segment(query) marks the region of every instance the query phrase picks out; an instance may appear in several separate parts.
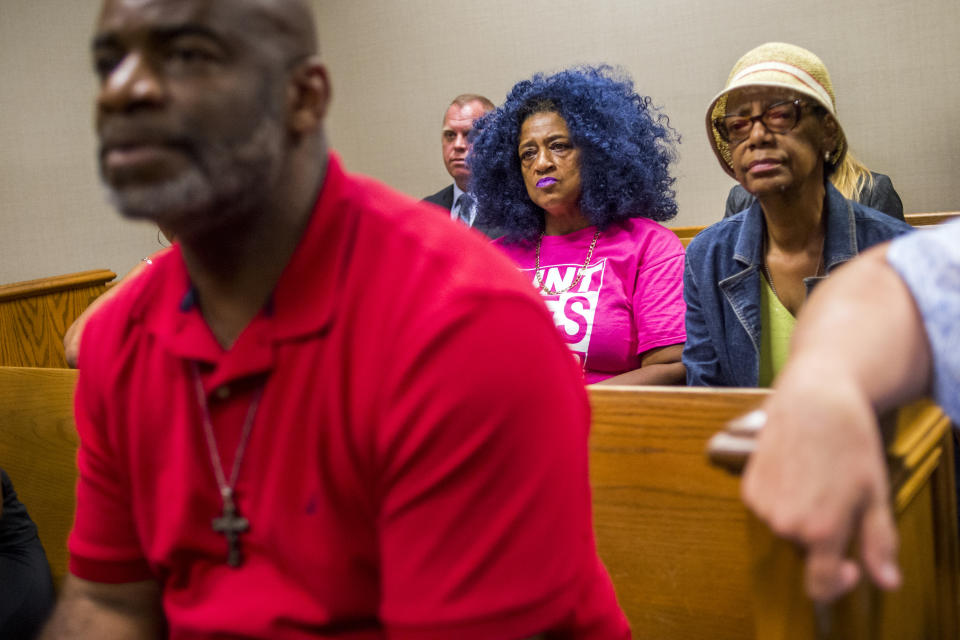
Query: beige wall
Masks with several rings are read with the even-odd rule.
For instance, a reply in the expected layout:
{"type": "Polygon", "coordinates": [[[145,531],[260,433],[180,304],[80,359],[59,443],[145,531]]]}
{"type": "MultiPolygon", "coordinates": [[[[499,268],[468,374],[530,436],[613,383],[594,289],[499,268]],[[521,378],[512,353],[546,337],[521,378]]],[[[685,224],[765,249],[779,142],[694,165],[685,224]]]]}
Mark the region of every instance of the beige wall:
{"type": "MultiPolygon", "coordinates": [[[[500,103],[511,84],[540,70],[555,70],[571,64],[606,62],[626,67],[641,90],[661,105],[683,137],[677,169],[680,212],[675,225],[705,224],[720,218],[730,180],[720,169],[708,148],[703,122],[705,107],[741,53],[766,40],[782,40],[808,47],[822,57],[833,74],[840,117],[853,147],[869,166],[891,176],[908,212],[960,209],[960,8],[957,0],[846,2],[823,0],[777,4],[755,0],[710,3],[688,0],[487,0],[482,3],[447,0],[316,0],[322,49],[333,79],[334,101],[328,125],[330,139],[351,170],[368,173],[412,195],[423,196],[449,183],[440,159],[439,124],[447,101],[459,92],[480,92],[500,103]]],[[[95,88],[87,51],[96,0],[0,0],[0,253],[0,283],[105,266],[122,273],[157,246],[154,229],[120,220],[108,208],[97,185],[90,120],[90,99],[95,88]]]]}

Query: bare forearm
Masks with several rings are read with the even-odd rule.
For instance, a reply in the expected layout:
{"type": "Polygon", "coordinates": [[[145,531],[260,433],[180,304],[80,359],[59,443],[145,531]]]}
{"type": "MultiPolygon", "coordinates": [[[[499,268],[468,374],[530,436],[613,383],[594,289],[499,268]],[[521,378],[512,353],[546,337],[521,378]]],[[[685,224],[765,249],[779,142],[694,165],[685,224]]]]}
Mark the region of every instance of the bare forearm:
{"type": "Polygon", "coordinates": [[[686,376],[685,368],[681,361],[683,344],[675,344],[651,349],[643,353],[640,358],[641,366],[635,369],[597,383],[603,385],[675,385],[684,383],[686,376]]]}
{"type": "Polygon", "coordinates": [[[876,410],[883,410],[922,395],[929,387],[932,358],[921,318],[905,285],[898,275],[885,261],[886,245],[865,253],[862,259],[852,262],[818,288],[801,314],[793,337],[790,361],[776,387],[787,384],[798,371],[808,380],[812,378],[836,384],[840,379],[858,388],[876,410]],[[819,370],[823,376],[813,375],[819,370]]]}
{"type": "Polygon", "coordinates": [[[68,366],[76,367],[83,330],[90,317],[104,304],[113,297],[128,283],[144,270],[147,263],[143,261],[136,266],[122,279],[89,304],[85,310],[79,315],[67,330],[64,337],[64,343],[65,355],[68,366]]]}
{"type": "Polygon", "coordinates": [[[598,385],[674,385],[683,384],[685,380],[685,369],[682,363],[678,363],[658,364],[641,367],[596,383],[598,385]]]}
{"type": "Polygon", "coordinates": [[[853,588],[862,573],[861,564],[848,557],[849,540],[856,535],[863,567],[876,583],[886,589],[896,588],[901,579],[897,566],[897,535],[890,508],[888,483],[876,413],[923,394],[929,387],[931,356],[923,325],[907,288],[885,260],[885,246],[847,264],[816,290],[798,318],[788,363],[774,384],[775,392],[763,405],[767,419],[743,476],[741,491],[746,504],[779,535],[795,541],[806,551],[806,591],[814,599],[827,602],[853,588]]]}
{"type": "Polygon", "coordinates": [[[160,602],[160,587],[153,581],[113,585],[107,585],[89,582],[68,575],[61,596],[51,618],[41,635],[41,640],[72,640],[110,638],[115,640],[160,638],[163,634],[164,625],[160,602]]]}

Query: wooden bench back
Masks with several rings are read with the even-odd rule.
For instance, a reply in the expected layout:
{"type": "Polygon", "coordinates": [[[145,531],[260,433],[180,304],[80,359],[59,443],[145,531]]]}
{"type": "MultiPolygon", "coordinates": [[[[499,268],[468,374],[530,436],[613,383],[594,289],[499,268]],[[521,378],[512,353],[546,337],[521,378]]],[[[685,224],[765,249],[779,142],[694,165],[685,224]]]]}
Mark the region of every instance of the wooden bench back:
{"type": "Polygon", "coordinates": [[[0,285],[0,366],[67,367],[63,346],[63,338],[67,329],[89,304],[93,300],[106,290],[106,283],[115,278],[115,274],[107,270],[97,270],[4,285],[0,285]]]}
{"type": "MultiPolygon", "coordinates": [[[[597,546],[637,637],[716,640],[750,638],[813,639],[815,613],[800,594],[801,562],[791,544],[776,540],[749,517],[738,496],[738,478],[707,464],[706,443],[728,420],[758,405],[768,391],[673,388],[590,388],[593,420],[589,449],[597,546]]],[[[843,638],[957,638],[960,611],[957,526],[950,424],[934,406],[918,405],[901,411],[897,435],[887,447],[893,496],[900,533],[905,584],[899,594],[885,595],[867,589],[844,601],[834,615],[843,638]]],[[[8,472],[37,526],[58,586],[67,572],[66,540],[72,525],[75,503],[77,437],[72,412],[76,370],[0,367],[0,465],[8,472]]]]}
{"type": "Polygon", "coordinates": [[[954,428],[939,408],[926,400],[909,406],[888,418],[886,453],[891,486],[891,499],[900,542],[899,560],[904,579],[903,586],[897,592],[883,593],[864,580],[853,592],[830,607],[815,608],[802,593],[802,557],[791,543],[779,540],[763,525],[752,518],[750,542],[753,559],[753,604],[757,637],[787,640],[897,640],[908,638],[931,640],[954,640],[960,636],[960,576],[953,449],[954,428]]]}
{"type": "Polygon", "coordinates": [[[620,603],[630,620],[636,637],[732,640],[900,639],[904,638],[945,639],[958,637],[958,580],[959,572],[951,425],[939,409],[925,402],[900,411],[897,431],[887,448],[905,583],[897,594],[882,594],[867,585],[827,610],[816,610],[802,594],[802,560],[792,543],[777,539],[748,513],[739,498],[739,478],[709,465],[706,456],[707,441],[733,417],[756,407],[769,391],[744,389],[591,387],[593,418],[590,452],[595,527],[599,552],[613,579],[620,603]]]}
{"type": "MultiPolygon", "coordinates": [[[[937,225],[960,217],[960,211],[948,212],[924,213],[905,214],[905,221],[913,226],[937,225]]],[[[688,246],[690,242],[706,226],[679,226],[671,228],[681,241],[684,247],[688,246]]]]}
{"type": "Polygon", "coordinates": [[[757,390],[712,391],[707,389],[667,388],[591,387],[592,423],[590,442],[590,472],[593,495],[594,521],[599,553],[612,577],[620,603],[629,618],[636,638],[648,638],[732,640],[752,637],[749,561],[747,538],[747,514],[738,497],[738,479],[706,462],[706,442],[730,419],[757,406],[768,392],[757,390]]]}
{"type": "Polygon", "coordinates": [[[0,464],[10,476],[16,492],[36,524],[52,570],[55,585],[59,586],[67,572],[67,537],[72,526],[75,507],[76,463],[77,439],[73,414],[73,397],[77,371],[68,369],[0,367],[0,464]]]}

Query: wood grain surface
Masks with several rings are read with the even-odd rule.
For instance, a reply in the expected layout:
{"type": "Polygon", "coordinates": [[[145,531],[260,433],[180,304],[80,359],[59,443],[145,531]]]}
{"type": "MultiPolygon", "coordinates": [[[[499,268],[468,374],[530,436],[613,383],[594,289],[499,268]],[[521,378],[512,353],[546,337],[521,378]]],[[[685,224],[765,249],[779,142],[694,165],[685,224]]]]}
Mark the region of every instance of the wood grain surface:
{"type": "Polygon", "coordinates": [[[15,490],[36,524],[57,585],[62,581],[67,569],[66,539],[72,525],[75,501],[77,439],[73,416],[73,397],[77,371],[68,369],[0,367],[0,464],[11,477],[15,490]]]}
{"type": "Polygon", "coordinates": [[[648,638],[733,640],[754,637],[750,593],[750,558],[747,543],[747,513],[739,499],[737,478],[709,465],[706,456],[706,441],[730,419],[757,406],[768,392],[760,390],[721,390],[662,387],[635,388],[589,388],[593,415],[590,443],[590,470],[598,550],[614,582],[618,598],[631,623],[636,638],[648,638]]]}
{"type": "Polygon", "coordinates": [[[955,219],[960,218],[960,211],[952,211],[948,212],[916,213],[909,214],[905,214],[905,218],[906,222],[914,226],[924,226],[941,224],[955,219]]]}
{"type": "MultiPolygon", "coordinates": [[[[950,212],[918,213],[908,214],[904,216],[907,223],[913,226],[922,226],[942,224],[953,219],[960,218],[960,211],[952,211],[950,212]]],[[[681,241],[685,248],[695,236],[706,227],[704,226],[677,226],[671,228],[681,241]]]]}
{"type": "MultiPolygon", "coordinates": [[[[941,410],[927,400],[907,406],[890,418],[897,423],[888,428],[887,460],[891,479],[891,497],[900,543],[899,559],[904,584],[897,592],[882,592],[865,580],[849,595],[830,606],[815,607],[803,594],[803,557],[794,546],[773,536],[766,526],[751,518],[750,537],[754,566],[753,605],[758,638],[774,640],[955,640],[960,632],[958,592],[958,544],[952,426],[941,410]]],[[[851,552],[857,558],[856,541],[851,552]]]]}
{"type": "Polygon", "coordinates": [[[116,277],[111,271],[99,270],[0,286],[0,366],[67,367],[63,346],[63,337],[67,329],[89,304],[94,299],[105,291],[106,282],[116,277]]]}
{"type": "Polygon", "coordinates": [[[748,514],[739,498],[739,478],[709,465],[706,454],[707,441],[731,418],[755,408],[769,391],[736,389],[632,388],[590,388],[593,422],[589,448],[597,546],[614,584],[637,638],[804,640],[945,640],[958,638],[958,541],[950,422],[928,400],[902,409],[889,429],[888,464],[901,548],[904,587],[896,593],[882,593],[865,582],[849,596],[828,607],[817,607],[803,594],[803,557],[791,542],[776,538],[767,527],[748,514]]]}

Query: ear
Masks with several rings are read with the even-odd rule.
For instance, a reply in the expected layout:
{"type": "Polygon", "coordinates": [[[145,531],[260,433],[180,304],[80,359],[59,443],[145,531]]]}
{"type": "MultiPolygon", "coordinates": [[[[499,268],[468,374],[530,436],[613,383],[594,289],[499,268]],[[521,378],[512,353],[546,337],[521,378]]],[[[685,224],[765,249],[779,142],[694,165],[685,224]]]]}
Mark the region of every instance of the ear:
{"type": "Polygon", "coordinates": [[[288,126],[291,132],[297,135],[305,135],[319,130],[326,115],[331,93],[329,80],[326,68],[316,56],[311,56],[297,64],[291,74],[288,90],[288,126]]]}
{"type": "Polygon", "coordinates": [[[828,151],[832,154],[836,151],[839,143],[839,126],[835,118],[831,114],[827,113],[823,116],[822,122],[823,138],[823,146],[822,151],[828,151]]]}

